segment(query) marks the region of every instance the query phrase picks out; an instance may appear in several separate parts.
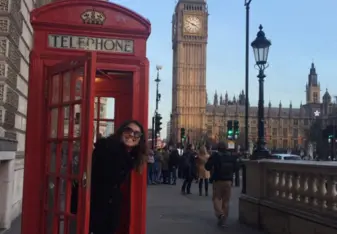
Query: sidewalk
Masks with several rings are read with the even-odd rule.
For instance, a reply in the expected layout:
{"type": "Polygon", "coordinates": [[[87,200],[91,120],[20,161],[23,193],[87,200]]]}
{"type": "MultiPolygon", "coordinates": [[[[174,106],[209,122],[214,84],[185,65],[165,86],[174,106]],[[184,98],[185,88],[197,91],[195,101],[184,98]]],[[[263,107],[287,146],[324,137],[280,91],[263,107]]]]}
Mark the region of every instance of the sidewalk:
{"type": "Polygon", "coordinates": [[[0,230],[0,234],[21,234],[21,217],[20,215],[17,219],[12,222],[11,229],[7,230],[0,230]]]}
{"type": "MultiPolygon", "coordinates": [[[[260,232],[242,225],[238,222],[238,199],[240,195],[241,189],[233,187],[229,218],[227,223],[228,227],[224,229],[216,226],[216,220],[213,213],[213,209],[211,199],[211,193],[209,197],[200,197],[197,193],[197,184],[192,184],[192,195],[182,195],[181,196],[179,182],[177,186],[167,185],[152,185],[148,187],[147,200],[147,234],[173,234],[203,234],[207,233],[218,234],[226,232],[226,234],[259,234],[260,232]]],[[[12,223],[12,229],[5,231],[0,231],[0,234],[21,234],[21,216],[12,223]]],[[[40,234],[38,233],[31,233],[34,234],[40,234]]],[[[210,186],[210,192],[212,187],[210,186]]]]}
{"type": "MultiPolygon", "coordinates": [[[[220,228],[216,225],[216,219],[214,215],[211,197],[200,197],[197,193],[197,184],[192,184],[192,195],[180,195],[180,186],[160,185],[152,185],[148,187],[147,224],[147,234],[173,234],[203,234],[207,233],[218,234],[222,233],[231,234],[257,234],[262,233],[240,224],[238,221],[238,199],[241,192],[240,188],[233,187],[231,203],[230,204],[230,213],[226,229],[220,228]]],[[[213,187],[210,184],[210,189],[213,187]]]]}

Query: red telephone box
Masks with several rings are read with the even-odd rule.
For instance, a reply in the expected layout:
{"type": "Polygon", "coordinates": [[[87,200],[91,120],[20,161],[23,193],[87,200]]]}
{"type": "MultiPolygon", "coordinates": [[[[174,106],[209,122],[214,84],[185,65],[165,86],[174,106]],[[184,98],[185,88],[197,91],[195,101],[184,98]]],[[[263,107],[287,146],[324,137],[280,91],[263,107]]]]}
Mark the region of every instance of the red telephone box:
{"type": "MultiPolygon", "coordinates": [[[[149,65],[146,55],[146,43],[150,33],[150,22],[136,13],[119,5],[103,1],[86,0],[57,1],[34,10],[31,14],[31,21],[34,31],[33,49],[30,56],[30,69],[27,124],[25,174],[23,198],[22,234],[87,234],[89,225],[91,156],[94,140],[100,132],[94,130],[94,121],[97,127],[101,121],[112,122],[116,128],[127,119],[137,119],[147,130],[148,116],[148,73],[149,65]],[[94,104],[100,105],[100,98],[114,97],[115,101],[114,119],[106,119],[100,116],[99,109],[94,114],[94,104]]],[[[145,234],[146,206],[146,172],[141,175],[133,173],[129,181],[123,188],[125,197],[120,233],[145,234]]]]}

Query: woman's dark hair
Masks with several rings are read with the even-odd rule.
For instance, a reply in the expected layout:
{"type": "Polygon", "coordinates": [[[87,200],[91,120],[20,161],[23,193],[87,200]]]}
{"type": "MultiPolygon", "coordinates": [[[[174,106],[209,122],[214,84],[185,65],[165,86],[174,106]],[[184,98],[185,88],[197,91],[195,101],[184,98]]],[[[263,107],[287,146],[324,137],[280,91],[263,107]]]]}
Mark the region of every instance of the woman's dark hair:
{"type": "Polygon", "coordinates": [[[133,148],[131,152],[135,158],[135,167],[137,172],[141,173],[143,168],[143,167],[147,161],[148,155],[148,151],[147,142],[145,134],[144,128],[138,121],[134,120],[128,120],[123,123],[116,131],[112,136],[113,140],[120,141],[122,135],[125,129],[128,125],[132,123],[136,125],[140,128],[142,134],[140,138],[139,144],[133,148]]]}

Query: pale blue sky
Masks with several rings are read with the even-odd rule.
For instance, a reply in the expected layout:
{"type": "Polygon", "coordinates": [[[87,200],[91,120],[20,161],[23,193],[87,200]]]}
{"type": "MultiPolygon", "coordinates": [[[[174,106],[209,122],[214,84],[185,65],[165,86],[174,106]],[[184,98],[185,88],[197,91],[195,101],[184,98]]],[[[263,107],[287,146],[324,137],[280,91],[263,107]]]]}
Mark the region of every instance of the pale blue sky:
{"type": "MultiPolygon", "coordinates": [[[[255,39],[259,24],[263,25],[267,38],[272,41],[269,58],[270,66],[266,71],[265,94],[266,105],[269,99],[275,107],[280,101],[287,106],[292,99],[293,106],[298,107],[301,101],[305,102],[305,86],[311,62],[315,62],[321,87],[322,93],[328,88],[332,96],[337,94],[336,78],[337,74],[335,67],[337,63],[337,0],[331,0],[318,1],[314,0],[284,0],[280,1],[262,0],[252,0],[251,6],[250,33],[250,41],[255,39]]],[[[245,13],[244,0],[208,0],[209,14],[209,35],[207,53],[207,91],[211,102],[216,89],[220,93],[225,93],[226,89],[231,97],[244,89],[245,23],[245,13]]],[[[163,116],[164,128],[161,136],[166,137],[166,123],[169,119],[171,109],[172,63],[171,22],[176,0],[111,0],[114,2],[125,6],[139,13],[150,20],[152,24],[152,33],[148,41],[147,55],[151,63],[150,75],[149,124],[155,107],[155,68],[157,64],[162,65],[160,89],[162,99],[159,109],[163,116]]],[[[250,50],[250,103],[256,106],[258,97],[258,84],[254,67],[253,54],[250,50]]]]}

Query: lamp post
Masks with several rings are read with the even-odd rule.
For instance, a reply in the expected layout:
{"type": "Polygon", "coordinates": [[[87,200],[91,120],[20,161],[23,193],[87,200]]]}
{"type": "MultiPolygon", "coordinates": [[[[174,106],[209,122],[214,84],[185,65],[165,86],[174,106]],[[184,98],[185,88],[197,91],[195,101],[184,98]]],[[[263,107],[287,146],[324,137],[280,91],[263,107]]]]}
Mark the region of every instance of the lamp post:
{"type": "Polygon", "coordinates": [[[249,85],[249,18],[250,8],[250,4],[252,0],[245,0],[246,14],[246,32],[245,51],[245,149],[248,153],[249,147],[249,141],[248,137],[249,133],[249,85]]]}
{"type": "Polygon", "coordinates": [[[253,48],[255,60],[256,60],[256,66],[259,71],[258,75],[259,83],[259,90],[258,113],[258,137],[257,146],[254,152],[253,151],[252,159],[256,159],[265,158],[269,155],[269,151],[265,147],[264,124],[264,78],[267,76],[263,73],[268,66],[267,59],[268,59],[269,47],[271,46],[271,42],[267,39],[266,40],[265,34],[262,30],[263,28],[261,24],[259,27],[259,31],[255,40],[250,44],[253,48]]]}
{"type": "MultiPolygon", "coordinates": [[[[157,76],[155,80],[156,84],[156,104],[154,116],[155,119],[158,113],[158,107],[161,96],[161,94],[159,92],[159,84],[161,80],[160,81],[159,75],[159,71],[162,70],[163,67],[161,65],[157,65],[156,68],[157,72],[157,76]]],[[[153,147],[154,149],[157,145],[157,129],[154,129],[154,125],[153,128],[153,138],[154,145],[153,147]]],[[[157,120],[153,119],[153,123],[157,120]]]]}
{"type": "Polygon", "coordinates": [[[161,80],[160,81],[159,75],[159,71],[162,70],[162,66],[158,65],[156,67],[157,72],[157,76],[155,80],[156,84],[156,107],[155,111],[157,114],[158,110],[158,104],[160,100],[161,96],[159,92],[159,84],[161,80]]]}

